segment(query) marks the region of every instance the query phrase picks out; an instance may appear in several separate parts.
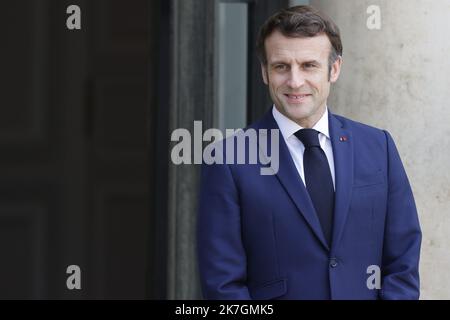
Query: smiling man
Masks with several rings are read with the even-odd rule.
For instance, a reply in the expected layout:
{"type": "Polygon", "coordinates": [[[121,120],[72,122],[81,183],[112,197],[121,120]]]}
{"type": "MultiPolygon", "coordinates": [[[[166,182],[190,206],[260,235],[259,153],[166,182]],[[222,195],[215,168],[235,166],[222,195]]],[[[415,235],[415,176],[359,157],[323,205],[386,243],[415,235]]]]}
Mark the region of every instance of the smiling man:
{"type": "Polygon", "coordinates": [[[263,54],[262,74],[264,81],[269,87],[270,94],[277,110],[283,115],[305,128],[311,128],[318,122],[325,112],[327,99],[330,91],[330,85],[338,79],[342,61],[341,57],[337,55],[336,50],[332,48],[326,34],[322,33],[313,37],[303,38],[294,38],[284,35],[278,30],[274,30],[265,40],[265,50],[263,54]],[[329,61],[330,54],[333,61],[329,61]]]}
{"type": "Polygon", "coordinates": [[[203,166],[198,224],[198,250],[200,275],[204,296],[208,299],[419,299],[419,264],[421,233],[418,217],[410,185],[392,137],[387,131],[368,126],[331,113],[327,106],[331,84],[338,80],[342,62],[342,46],[338,28],[331,19],[309,6],[297,6],[278,12],[268,19],[261,28],[257,45],[263,80],[267,85],[274,104],[261,120],[249,127],[258,130],[280,129],[281,135],[279,146],[279,169],[276,175],[262,176],[257,165],[217,164],[203,166]]]}

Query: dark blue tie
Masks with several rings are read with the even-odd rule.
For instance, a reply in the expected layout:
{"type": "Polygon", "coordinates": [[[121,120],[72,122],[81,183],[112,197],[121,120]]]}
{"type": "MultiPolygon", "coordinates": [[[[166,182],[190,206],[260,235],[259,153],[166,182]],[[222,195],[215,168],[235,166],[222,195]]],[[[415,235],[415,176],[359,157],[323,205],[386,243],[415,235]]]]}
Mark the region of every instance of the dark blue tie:
{"type": "Polygon", "coordinates": [[[304,173],[306,182],[306,187],[315,208],[326,239],[329,245],[331,245],[333,219],[334,201],[334,188],[330,168],[325,154],[320,145],[318,137],[319,132],[313,129],[301,129],[294,134],[302,142],[305,147],[303,158],[304,173]]]}

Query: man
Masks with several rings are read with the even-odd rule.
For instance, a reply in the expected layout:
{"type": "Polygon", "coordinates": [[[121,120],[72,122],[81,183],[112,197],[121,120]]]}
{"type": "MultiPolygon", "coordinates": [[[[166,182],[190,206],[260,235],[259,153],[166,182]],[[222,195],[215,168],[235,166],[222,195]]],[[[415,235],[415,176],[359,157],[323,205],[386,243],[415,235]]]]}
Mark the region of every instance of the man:
{"type": "Polygon", "coordinates": [[[203,166],[198,223],[198,247],[200,276],[204,297],[208,299],[419,299],[419,277],[418,268],[421,239],[421,232],[412,192],[397,150],[389,133],[333,114],[326,108],[331,84],[338,80],[342,62],[342,46],[338,28],[328,17],[309,6],[297,6],[278,12],[267,20],[260,30],[258,48],[264,82],[268,86],[274,106],[261,120],[249,127],[255,129],[279,129],[282,137],[279,142],[279,171],[274,175],[261,175],[254,164],[216,164],[203,166]]]}

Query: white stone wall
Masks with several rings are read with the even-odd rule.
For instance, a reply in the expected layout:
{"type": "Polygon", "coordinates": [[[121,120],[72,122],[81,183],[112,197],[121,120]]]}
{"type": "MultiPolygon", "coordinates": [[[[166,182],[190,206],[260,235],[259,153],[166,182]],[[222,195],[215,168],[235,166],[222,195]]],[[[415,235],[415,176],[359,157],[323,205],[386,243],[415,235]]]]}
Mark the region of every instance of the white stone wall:
{"type": "Polygon", "coordinates": [[[414,191],[423,233],[420,273],[421,277],[421,299],[450,299],[450,104],[450,1],[446,0],[311,0],[310,4],[329,14],[341,29],[344,48],[344,62],[341,77],[332,90],[329,105],[334,112],[374,126],[387,129],[394,137],[414,191]],[[381,30],[371,30],[367,28],[367,8],[371,5],[379,5],[381,16],[381,30]]]}

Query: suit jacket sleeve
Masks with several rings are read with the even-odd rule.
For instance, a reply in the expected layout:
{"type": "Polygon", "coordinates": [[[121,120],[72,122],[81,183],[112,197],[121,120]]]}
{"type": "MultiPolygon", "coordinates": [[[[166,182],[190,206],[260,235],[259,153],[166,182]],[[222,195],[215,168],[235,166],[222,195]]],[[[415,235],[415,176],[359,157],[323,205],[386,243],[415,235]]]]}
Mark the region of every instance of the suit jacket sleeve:
{"type": "Polygon", "coordinates": [[[419,287],[419,261],[421,241],[421,232],[416,208],[411,188],[409,182],[393,140],[389,133],[385,132],[387,141],[388,159],[388,198],[383,251],[382,280],[382,284],[380,295],[381,299],[418,299],[420,290],[419,287]]]}
{"type": "Polygon", "coordinates": [[[197,243],[200,278],[204,299],[251,299],[246,284],[247,271],[246,256],[241,235],[241,221],[238,191],[229,166],[224,164],[217,164],[209,165],[203,164],[202,172],[197,231],[197,243]]]}

